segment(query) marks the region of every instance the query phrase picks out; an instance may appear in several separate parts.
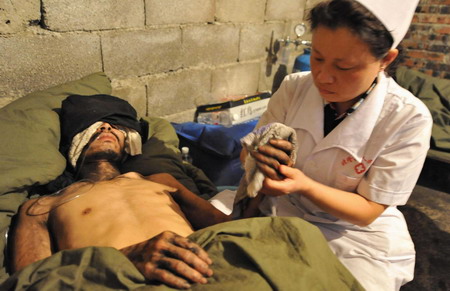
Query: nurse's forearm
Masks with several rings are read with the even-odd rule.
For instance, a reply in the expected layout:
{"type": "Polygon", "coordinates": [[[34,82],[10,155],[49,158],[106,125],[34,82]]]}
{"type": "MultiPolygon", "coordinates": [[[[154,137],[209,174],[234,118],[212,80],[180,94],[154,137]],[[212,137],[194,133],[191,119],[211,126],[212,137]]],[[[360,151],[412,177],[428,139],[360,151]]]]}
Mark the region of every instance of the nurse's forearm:
{"type": "Polygon", "coordinates": [[[321,184],[309,178],[306,189],[300,192],[323,210],[339,218],[360,226],[366,226],[373,222],[387,207],[387,206],[369,200],[358,194],[344,191],[321,184]]]}
{"type": "Polygon", "coordinates": [[[281,181],[268,178],[264,179],[264,186],[262,190],[263,194],[274,196],[286,195],[290,193],[300,193],[306,197],[323,210],[339,218],[360,226],[366,226],[372,222],[388,207],[369,200],[357,194],[344,191],[321,184],[308,177],[301,171],[297,169],[281,165],[279,169],[280,173],[286,177],[281,181]]]}

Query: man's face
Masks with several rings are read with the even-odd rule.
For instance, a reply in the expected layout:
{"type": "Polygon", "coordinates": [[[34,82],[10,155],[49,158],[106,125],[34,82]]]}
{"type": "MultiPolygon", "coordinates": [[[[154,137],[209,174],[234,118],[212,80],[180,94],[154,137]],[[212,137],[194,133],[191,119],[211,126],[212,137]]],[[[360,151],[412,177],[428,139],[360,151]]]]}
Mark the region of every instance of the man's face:
{"type": "Polygon", "coordinates": [[[107,123],[103,123],[92,137],[87,149],[84,154],[86,159],[108,159],[116,157],[119,161],[124,154],[124,149],[126,134],[123,130],[118,129],[118,127],[107,123]]]}

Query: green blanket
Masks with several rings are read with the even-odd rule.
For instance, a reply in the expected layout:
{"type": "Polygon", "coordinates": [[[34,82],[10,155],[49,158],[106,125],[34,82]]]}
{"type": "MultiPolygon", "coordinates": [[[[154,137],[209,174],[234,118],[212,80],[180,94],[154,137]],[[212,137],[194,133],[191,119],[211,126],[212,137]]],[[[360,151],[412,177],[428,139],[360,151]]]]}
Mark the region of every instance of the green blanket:
{"type": "MultiPolygon", "coordinates": [[[[202,246],[208,253],[213,261],[214,274],[206,285],[193,285],[191,290],[261,290],[364,290],[332,252],[320,231],[314,226],[298,218],[265,217],[241,220],[220,224],[196,232],[189,237],[202,246]]],[[[46,259],[36,262],[10,277],[0,288],[2,290],[18,289],[51,290],[78,289],[83,290],[174,290],[166,286],[146,284],[144,278],[134,266],[118,251],[112,248],[92,247],[60,252],[46,259]]]]}
{"type": "Polygon", "coordinates": [[[407,89],[423,101],[430,111],[433,117],[432,140],[431,148],[439,151],[450,152],[450,80],[436,78],[414,70],[408,69],[404,67],[399,67],[396,72],[395,78],[399,85],[407,89]]]}

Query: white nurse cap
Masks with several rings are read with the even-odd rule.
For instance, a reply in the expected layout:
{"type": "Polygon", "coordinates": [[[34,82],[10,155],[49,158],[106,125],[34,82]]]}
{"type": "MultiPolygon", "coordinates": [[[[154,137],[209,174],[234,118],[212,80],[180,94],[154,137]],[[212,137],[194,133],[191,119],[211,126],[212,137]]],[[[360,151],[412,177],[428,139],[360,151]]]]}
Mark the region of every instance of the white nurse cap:
{"type": "Polygon", "coordinates": [[[355,0],[364,6],[376,16],[384,25],[390,33],[394,41],[392,48],[396,48],[406,34],[408,30],[416,8],[420,0],[355,0]]]}

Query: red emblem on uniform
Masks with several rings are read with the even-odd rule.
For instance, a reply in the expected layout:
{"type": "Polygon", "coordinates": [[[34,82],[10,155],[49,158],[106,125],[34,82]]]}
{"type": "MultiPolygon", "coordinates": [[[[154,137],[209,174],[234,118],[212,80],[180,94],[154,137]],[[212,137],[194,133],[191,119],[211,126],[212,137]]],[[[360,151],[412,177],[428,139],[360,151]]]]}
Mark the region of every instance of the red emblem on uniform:
{"type": "Polygon", "coordinates": [[[356,170],[354,171],[358,174],[361,174],[365,172],[366,170],[366,168],[364,164],[362,163],[357,164],[354,168],[356,170]]]}

